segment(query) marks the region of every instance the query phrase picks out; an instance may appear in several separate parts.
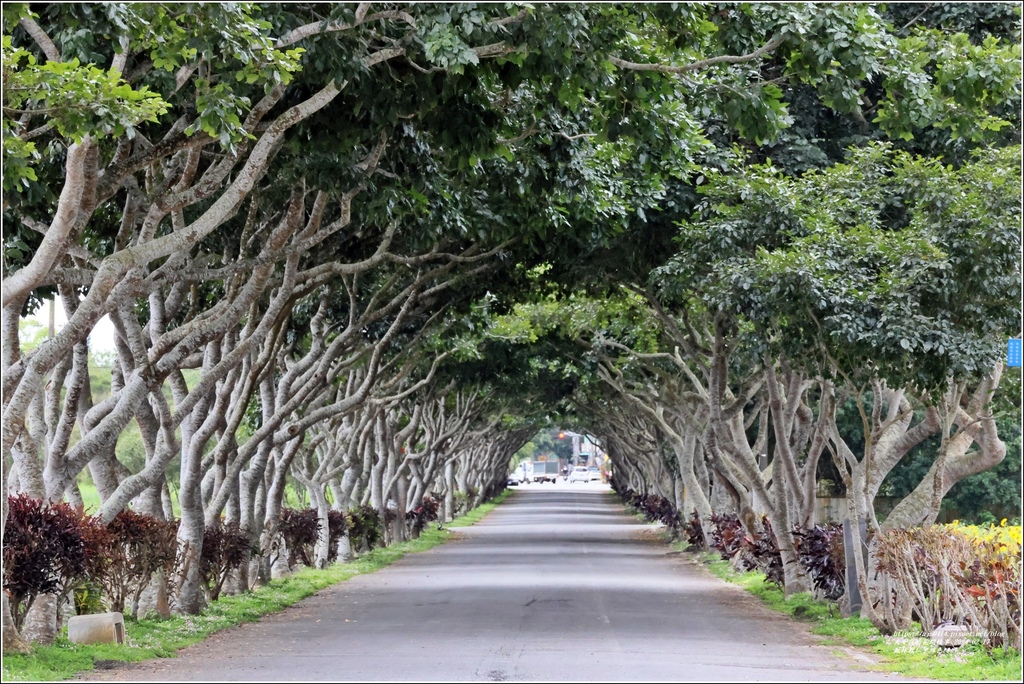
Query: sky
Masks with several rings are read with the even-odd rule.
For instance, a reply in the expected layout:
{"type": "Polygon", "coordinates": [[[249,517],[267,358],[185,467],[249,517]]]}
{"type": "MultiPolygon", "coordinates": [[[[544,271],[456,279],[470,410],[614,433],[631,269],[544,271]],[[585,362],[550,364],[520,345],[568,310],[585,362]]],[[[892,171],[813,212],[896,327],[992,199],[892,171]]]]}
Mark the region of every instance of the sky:
{"type": "MultiPolygon", "coordinates": [[[[115,330],[108,316],[104,316],[97,324],[89,337],[90,353],[116,351],[114,342],[115,330]]],[[[48,326],[49,316],[49,303],[47,302],[32,315],[27,318],[36,321],[44,326],[48,326]]],[[[60,298],[56,298],[55,327],[58,332],[66,324],[67,318],[60,298]]]]}

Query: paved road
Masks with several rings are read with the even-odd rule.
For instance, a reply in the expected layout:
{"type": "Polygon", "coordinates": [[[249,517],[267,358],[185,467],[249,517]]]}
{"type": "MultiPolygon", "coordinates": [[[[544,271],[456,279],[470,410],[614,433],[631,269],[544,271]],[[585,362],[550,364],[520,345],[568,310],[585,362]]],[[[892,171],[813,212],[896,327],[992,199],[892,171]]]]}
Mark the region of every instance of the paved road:
{"type": "Polygon", "coordinates": [[[668,554],[665,546],[641,539],[649,527],[626,515],[605,486],[595,484],[526,485],[475,527],[458,529],[459,538],[426,552],[410,555],[388,568],[335,586],[264,621],[223,632],[181,652],[179,657],[89,674],[90,679],[254,681],[426,681],[850,681],[896,679],[867,669],[868,657],[822,645],[805,627],[764,608],[756,598],[714,578],[680,554],[668,554]]]}

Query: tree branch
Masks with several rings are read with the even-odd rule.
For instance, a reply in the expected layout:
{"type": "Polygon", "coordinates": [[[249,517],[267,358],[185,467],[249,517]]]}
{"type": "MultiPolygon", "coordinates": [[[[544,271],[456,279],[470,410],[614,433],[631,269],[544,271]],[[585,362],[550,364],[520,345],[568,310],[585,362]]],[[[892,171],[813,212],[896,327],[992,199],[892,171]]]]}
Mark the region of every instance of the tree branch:
{"type": "Polygon", "coordinates": [[[61,53],[53,41],[39,25],[34,20],[29,17],[23,17],[20,21],[21,25],[35,41],[49,61],[54,62],[62,62],[61,53]]]}
{"type": "Polygon", "coordinates": [[[615,66],[625,69],[639,71],[657,71],[662,73],[679,74],[695,71],[719,64],[735,64],[748,62],[776,49],[785,41],[785,36],[779,36],[751,53],[739,56],[729,55],[718,56],[695,62],[687,65],[679,66],[660,64],[648,64],[631,62],[610,56],[609,61],[615,66]]]}

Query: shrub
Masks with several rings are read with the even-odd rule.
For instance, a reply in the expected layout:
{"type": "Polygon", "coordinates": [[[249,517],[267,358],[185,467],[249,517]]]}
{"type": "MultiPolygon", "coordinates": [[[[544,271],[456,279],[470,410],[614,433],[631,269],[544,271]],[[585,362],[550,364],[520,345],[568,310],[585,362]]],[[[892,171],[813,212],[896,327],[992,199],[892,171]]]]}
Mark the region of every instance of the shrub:
{"type": "Polygon", "coordinates": [[[166,582],[174,573],[178,564],[177,521],[164,521],[127,509],[118,513],[108,525],[103,547],[107,562],[101,569],[98,565],[93,579],[102,586],[111,611],[123,612],[127,600],[131,598],[133,606],[137,605],[139,598],[152,579],[153,574],[162,569],[166,582]]]}
{"type": "Polygon", "coordinates": [[[683,526],[683,531],[687,541],[690,546],[696,549],[703,549],[706,543],[701,521],[696,509],[694,509],[689,520],[683,526]]]}
{"type": "Polygon", "coordinates": [[[1021,649],[1021,614],[1020,593],[1021,571],[1021,547],[1020,542],[994,534],[989,537],[951,525],[934,525],[927,528],[888,531],[880,536],[877,549],[878,569],[886,573],[895,585],[896,591],[910,597],[926,634],[942,623],[963,624],[983,633],[987,646],[1021,649]]]}
{"type": "Polygon", "coordinates": [[[439,502],[429,496],[425,496],[420,506],[406,514],[406,520],[411,526],[413,533],[417,535],[421,532],[428,522],[434,521],[438,520],[439,502]]]}
{"type": "Polygon", "coordinates": [[[845,555],[842,525],[833,523],[825,525],[818,525],[806,530],[793,530],[799,545],[800,562],[811,576],[815,588],[822,592],[826,599],[838,601],[845,594],[845,555]]]}
{"type": "Polygon", "coordinates": [[[52,593],[67,595],[77,582],[85,578],[89,565],[89,558],[94,555],[83,532],[84,516],[65,502],[48,503],[24,494],[8,496],[8,518],[3,537],[3,586],[8,594],[13,619],[17,628],[21,629],[28,611],[39,594],[52,593]]]}
{"type": "Polygon", "coordinates": [[[681,529],[683,524],[682,514],[672,501],[664,497],[657,497],[656,505],[654,512],[658,520],[675,532],[681,529]]]}
{"type": "Polygon", "coordinates": [[[204,533],[200,565],[200,577],[210,601],[217,601],[228,575],[247,561],[251,553],[258,553],[248,535],[242,531],[236,522],[207,528],[204,533]]]}
{"type": "Polygon", "coordinates": [[[289,553],[288,564],[291,568],[299,560],[308,567],[313,567],[312,550],[318,538],[320,527],[318,512],[314,509],[295,509],[285,508],[282,510],[279,531],[285,542],[289,553]]]}
{"type": "Polygon", "coordinates": [[[351,508],[348,515],[350,523],[350,539],[359,542],[359,548],[372,549],[382,538],[382,528],[379,511],[368,505],[351,508]]]}
{"type": "Polygon", "coordinates": [[[642,514],[646,520],[653,522],[657,521],[661,522],[671,529],[674,533],[684,527],[682,516],[672,501],[655,494],[643,494],[624,488],[619,494],[627,504],[642,514]]]}
{"type": "Polygon", "coordinates": [[[452,515],[457,516],[461,515],[468,511],[470,499],[468,495],[460,490],[456,490],[453,494],[452,515]]]}
{"type": "Polygon", "coordinates": [[[112,541],[112,533],[96,516],[82,517],[81,532],[86,543],[85,578],[75,583],[70,592],[76,615],[83,615],[104,612],[103,587],[101,580],[108,571],[111,563],[110,548],[112,541]]]}
{"type": "Polygon", "coordinates": [[[76,585],[73,589],[73,604],[76,615],[84,615],[100,613],[104,611],[102,586],[97,583],[90,581],[86,581],[76,585]]]}
{"type": "Polygon", "coordinates": [[[712,514],[710,520],[713,527],[708,543],[713,548],[719,551],[723,560],[731,560],[742,550],[746,535],[739,518],[732,514],[712,514]]]}
{"type": "Polygon", "coordinates": [[[766,515],[761,517],[762,533],[755,541],[744,535],[741,547],[741,563],[744,569],[761,571],[765,576],[765,580],[779,587],[784,587],[784,573],[782,561],[776,538],[770,522],[766,515]]]}

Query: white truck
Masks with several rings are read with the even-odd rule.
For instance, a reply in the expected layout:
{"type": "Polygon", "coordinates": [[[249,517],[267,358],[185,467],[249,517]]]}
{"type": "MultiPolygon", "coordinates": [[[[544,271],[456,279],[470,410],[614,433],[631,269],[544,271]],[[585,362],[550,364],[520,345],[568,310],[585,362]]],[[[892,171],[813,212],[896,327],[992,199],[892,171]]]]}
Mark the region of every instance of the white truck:
{"type": "Polygon", "coordinates": [[[530,462],[528,481],[537,483],[548,482],[556,483],[559,475],[559,462],[556,458],[551,460],[537,460],[530,462]]]}

